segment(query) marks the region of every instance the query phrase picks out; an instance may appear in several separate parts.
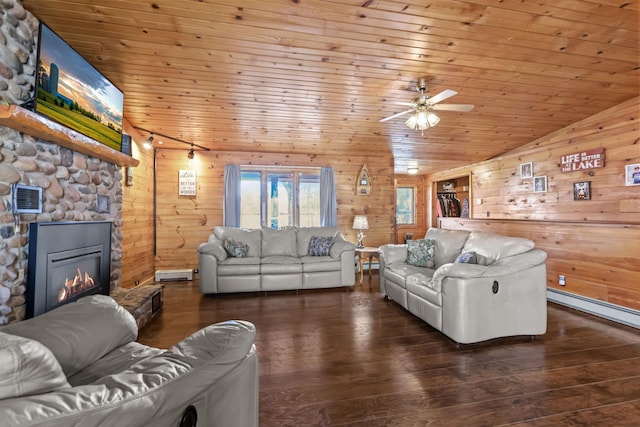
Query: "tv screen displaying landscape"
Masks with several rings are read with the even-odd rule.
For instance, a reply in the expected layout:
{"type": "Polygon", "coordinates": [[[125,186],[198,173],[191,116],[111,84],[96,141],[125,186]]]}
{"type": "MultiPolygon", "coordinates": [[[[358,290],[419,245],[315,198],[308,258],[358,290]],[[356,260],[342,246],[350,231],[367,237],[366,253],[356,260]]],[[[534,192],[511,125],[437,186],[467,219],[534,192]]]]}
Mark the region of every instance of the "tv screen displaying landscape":
{"type": "Polygon", "coordinates": [[[47,26],[41,22],[39,38],[37,83],[35,111],[63,125],[81,133],[116,150],[121,151],[123,107],[123,93],[77,52],[47,26]]]}

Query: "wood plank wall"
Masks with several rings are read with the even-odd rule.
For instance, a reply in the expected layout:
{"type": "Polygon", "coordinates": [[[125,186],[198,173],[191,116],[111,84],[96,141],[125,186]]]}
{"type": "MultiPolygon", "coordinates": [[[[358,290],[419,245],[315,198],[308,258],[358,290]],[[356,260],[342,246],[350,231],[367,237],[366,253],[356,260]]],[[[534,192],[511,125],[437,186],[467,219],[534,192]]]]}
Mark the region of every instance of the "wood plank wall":
{"type": "Polygon", "coordinates": [[[414,239],[423,237],[427,229],[427,199],[428,195],[424,176],[414,175],[396,175],[396,187],[413,187],[415,196],[415,223],[412,225],[398,225],[396,233],[396,243],[404,243],[404,235],[407,233],[413,233],[414,239]]]}
{"type": "Polygon", "coordinates": [[[154,171],[153,158],[153,151],[139,148],[139,144],[132,142],[132,156],[141,161],[138,167],[133,168],[133,186],[126,186],[126,170],[122,168],[123,176],[122,230],[123,236],[122,243],[123,257],[122,276],[121,287],[133,287],[136,283],[143,284],[153,280],[155,269],[154,255],[153,206],[154,191],[153,178],[154,171]]]}
{"type": "Polygon", "coordinates": [[[197,151],[194,160],[187,159],[187,150],[158,150],[156,163],[157,183],[157,246],[156,269],[197,268],[197,245],[206,241],[214,226],[223,224],[223,190],[224,168],[226,164],[286,166],[332,166],[334,170],[337,194],[338,226],[348,239],[355,242],[357,231],[351,230],[354,214],[368,214],[370,229],[366,231],[365,245],[376,246],[393,241],[395,203],[393,186],[394,168],[392,157],[356,156],[340,157],[317,155],[295,155],[278,153],[197,151]],[[197,196],[178,196],[178,172],[182,169],[195,169],[197,177],[197,196]],[[372,180],[372,191],[370,196],[355,195],[356,179],[363,164],[367,165],[372,180]]]}
{"type": "Polygon", "coordinates": [[[557,287],[558,274],[567,275],[567,285],[563,290],[633,308],[640,308],[640,186],[625,186],[625,165],[640,163],[640,98],[637,97],[533,142],[522,148],[495,159],[428,177],[432,183],[467,173],[472,175],[472,218],[484,221],[470,222],[445,220],[444,225],[501,231],[529,236],[541,247],[549,252],[548,269],[548,286],[557,287]],[[560,172],[560,156],[597,148],[605,148],[605,167],[565,173],[560,172]],[[534,176],[547,176],[548,192],[533,193],[533,179],[520,179],[519,164],[532,161],[534,176]],[[591,181],[591,200],[573,201],[572,184],[578,181],[591,181]],[[523,222],[507,222],[515,219],[523,222]]]}

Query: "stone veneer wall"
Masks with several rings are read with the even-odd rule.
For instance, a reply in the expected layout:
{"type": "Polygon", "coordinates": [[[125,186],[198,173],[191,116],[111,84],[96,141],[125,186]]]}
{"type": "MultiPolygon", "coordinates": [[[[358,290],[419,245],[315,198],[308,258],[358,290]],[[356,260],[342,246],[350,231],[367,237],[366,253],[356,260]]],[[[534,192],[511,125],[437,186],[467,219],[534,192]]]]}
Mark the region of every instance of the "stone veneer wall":
{"type": "MultiPolygon", "coordinates": [[[[122,182],[122,172],[119,166],[72,151],[49,142],[40,140],[6,127],[0,127],[0,325],[24,319],[25,312],[25,297],[28,268],[27,264],[29,237],[28,223],[52,221],[112,221],[111,290],[120,286],[122,259],[121,234],[122,182]],[[11,186],[14,182],[43,187],[43,214],[21,214],[17,223],[12,212],[12,197],[11,186]],[[109,196],[110,208],[109,213],[98,213],[96,207],[97,194],[109,196]],[[25,271],[24,279],[20,280],[20,269],[25,271]]],[[[35,72],[38,20],[15,0],[0,0],[0,101],[11,104],[22,104],[34,96],[35,72]]]]}

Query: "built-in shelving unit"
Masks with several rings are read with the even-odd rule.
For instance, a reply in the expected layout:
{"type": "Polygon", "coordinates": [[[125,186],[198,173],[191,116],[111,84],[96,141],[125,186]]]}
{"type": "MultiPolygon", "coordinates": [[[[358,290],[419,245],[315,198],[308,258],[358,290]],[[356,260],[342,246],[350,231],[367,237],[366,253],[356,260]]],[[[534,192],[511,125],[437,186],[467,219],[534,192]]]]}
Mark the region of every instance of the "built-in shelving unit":
{"type": "Polygon", "coordinates": [[[42,116],[31,111],[16,105],[0,105],[0,126],[5,126],[46,141],[51,142],[80,153],[122,166],[134,167],[139,165],[139,160],[122,153],[42,116]]]}

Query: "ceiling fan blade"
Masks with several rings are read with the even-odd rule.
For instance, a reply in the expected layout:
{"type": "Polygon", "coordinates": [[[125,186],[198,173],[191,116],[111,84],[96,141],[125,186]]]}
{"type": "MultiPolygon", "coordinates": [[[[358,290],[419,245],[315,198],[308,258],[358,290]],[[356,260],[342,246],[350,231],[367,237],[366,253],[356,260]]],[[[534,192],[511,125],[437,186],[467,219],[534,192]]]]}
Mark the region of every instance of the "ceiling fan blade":
{"type": "Polygon", "coordinates": [[[429,98],[428,101],[430,105],[433,105],[444,100],[457,94],[459,92],[457,92],[453,90],[447,89],[434,96],[429,98]]]}
{"type": "Polygon", "coordinates": [[[395,101],[390,101],[391,104],[398,105],[400,105],[414,107],[417,105],[413,102],[409,102],[395,101]]]}
{"type": "Polygon", "coordinates": [[[414,111],[414,109],[411,109],[404,111],[387,117],[379,120],[379,122],[382,122],[387,121],[400,116],[414,111]]]}
{"type": "Polygon", "coordinates": [[[471,111],[474,107],[474,105],[468,104],[439,104],[437,105],[432,105],[431,108],[432,110],[447,111],[453,111],[466,112],[471,111]]]}

